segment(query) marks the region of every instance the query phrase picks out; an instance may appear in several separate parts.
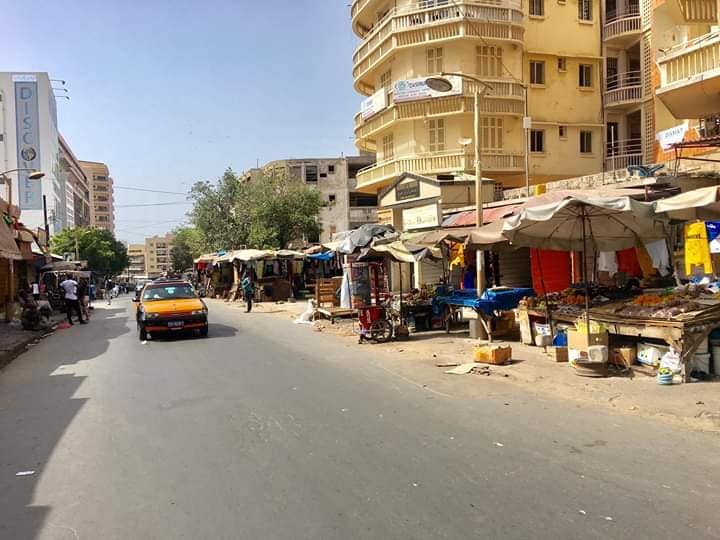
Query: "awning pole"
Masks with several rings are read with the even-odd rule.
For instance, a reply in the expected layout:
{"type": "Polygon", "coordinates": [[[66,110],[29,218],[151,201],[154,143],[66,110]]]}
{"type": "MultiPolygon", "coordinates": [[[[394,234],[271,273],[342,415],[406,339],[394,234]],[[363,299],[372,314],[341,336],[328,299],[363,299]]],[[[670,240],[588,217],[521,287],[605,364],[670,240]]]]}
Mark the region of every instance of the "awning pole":
{"type": "Polygon", "coordinates": [[[586,243],[586,208],[584,204],[582,204],[581,209],[583,243],[583,275],[585,295],[585,307],[586,331],[588,338],[589,343],[590,328],[589,309],[589,287],[587,273],[587,263],[586,254],[587,250],[586,243]]]}

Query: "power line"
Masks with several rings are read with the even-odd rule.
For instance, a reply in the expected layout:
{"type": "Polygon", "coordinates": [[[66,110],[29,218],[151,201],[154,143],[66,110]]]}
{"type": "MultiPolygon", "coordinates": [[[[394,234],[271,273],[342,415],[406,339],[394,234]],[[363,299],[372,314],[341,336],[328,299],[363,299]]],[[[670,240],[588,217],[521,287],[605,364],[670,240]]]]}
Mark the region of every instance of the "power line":
{"type": "Polygon", "coordinates": [[[177,201],[175,202],[154,203],[142,204],[118,205],[115,206],[115,208],[126,208],[147,207],[164,206],[179,205],[183,205],[194,204],[189,201],[177,201]]]}
{"type": "Polygon", "coordinates": [[[117,189],[142,192],[166,194],[187,195],[187,192],[179,192],[159,190],[140,188],[135,187],[123,186],[114,185],[113,188],[117,189]]]}

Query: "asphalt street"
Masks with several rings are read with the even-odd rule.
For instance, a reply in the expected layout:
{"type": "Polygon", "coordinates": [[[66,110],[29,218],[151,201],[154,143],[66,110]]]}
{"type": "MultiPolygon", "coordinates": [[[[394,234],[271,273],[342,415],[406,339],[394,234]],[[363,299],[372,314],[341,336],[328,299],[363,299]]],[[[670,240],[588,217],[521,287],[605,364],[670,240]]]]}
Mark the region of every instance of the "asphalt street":
{"type": "Polygon", "coordinates": [[[510,398],[493,393],[482,399],[460,399],[440,394],[388,371],[374,346],[349,347],[337,338],[265,313],[249,314],[213,303],[209,336],[138,342],[128,298],[97,310],[90,324],[55,332],[0,372],[0,539],[251,539],[680,538],[720,538],[720,440],[715,436],[688,431],[649,420],[535,397],[516,391],[510,398]]]}

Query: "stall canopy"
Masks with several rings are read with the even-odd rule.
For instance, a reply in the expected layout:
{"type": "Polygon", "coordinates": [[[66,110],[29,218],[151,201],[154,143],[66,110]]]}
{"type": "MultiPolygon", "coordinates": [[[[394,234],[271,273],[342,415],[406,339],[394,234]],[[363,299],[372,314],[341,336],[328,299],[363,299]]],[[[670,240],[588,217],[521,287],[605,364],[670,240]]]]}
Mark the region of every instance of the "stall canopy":
{"type": "Polygon", "coordinates": [[[375,240],[379,239],[384,240],[392,240],[396,239],[400,236],[391,225],[375,224],[365,224],[353,230],[338,234],[336,240],[341,241],[340,245],[336,248],[338,252],[345,254],[352,254],[358,249],[367,247],[375,240]]]}
{"type": "Polygon", "coordinates": [[[664,213],[672,219],[688,221],[697,219],[702,220],[716,220],[720,219],[720,200],[718,197],[718,186],[712,186],[685,192],[656,202],[655,211],[660,214],[664,213]]]}
{"type": "Polygon", "coordinates": [[[391,242],[374,242],[373,245],[361,250],[360,260],[371,257],[388,257],[398,262],[410,263],[414,263],[427,258],[434,259],[442,258],[439,249],[433,248],[423,245],[412,244],[401,240],[396,240],[391,242]]]}
{"type": "Polygon", "coordinates": [[[471,249],[479,249],[483,251],[499,251],[516,249],[509,241],[503,233],[503,229],[506,221],[503,219],[487,224],[480,228],[474,229],[469,233],[465,241],[465,247],[471,249]]]}
{"type": "Polygon", "coordinates": [[[23,256],[19,250],[12,231],[4,219],[0,216],[0,258],[15,260],[22,260],[23,256]]]}

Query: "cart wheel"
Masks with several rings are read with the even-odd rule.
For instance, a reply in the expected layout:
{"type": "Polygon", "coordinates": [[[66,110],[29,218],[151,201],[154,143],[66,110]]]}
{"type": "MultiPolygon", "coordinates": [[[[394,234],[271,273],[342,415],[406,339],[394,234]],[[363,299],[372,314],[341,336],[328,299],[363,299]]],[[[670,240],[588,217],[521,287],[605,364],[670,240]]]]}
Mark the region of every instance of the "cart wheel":
{"type": "Polygon", "coordinates": [[[382,319],[376,321],[371,325],[370,332],[370,338],[375,341],[381,343],[387,342],[391,339],[392,335],[392,328],[390,324],[387,320],[382,319]]]}

